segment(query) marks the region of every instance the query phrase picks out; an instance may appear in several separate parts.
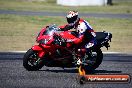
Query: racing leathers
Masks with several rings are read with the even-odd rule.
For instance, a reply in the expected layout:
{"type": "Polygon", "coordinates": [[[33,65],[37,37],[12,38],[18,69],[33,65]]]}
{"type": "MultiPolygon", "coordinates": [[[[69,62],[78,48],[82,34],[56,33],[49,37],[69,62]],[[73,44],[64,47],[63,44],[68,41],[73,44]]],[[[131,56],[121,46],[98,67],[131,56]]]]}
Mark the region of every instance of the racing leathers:
{"type": "Polygon", "coordinates": [[[63,31],[68,30],[75,28],[73,29],[75,29],[77,34],[76,38],[69,40],[67,41],[71,41],[74,43],[72,44],[78,45],[83,43],[86,50],[86,52],[88,55],[92,55],[90,53],[90,48],[91,48],[96,45],[96,37],[95,39],[96,35],[93,29],[88,22],[84,20],[79,18],[77,21],[77,22],[70,24],[68,24],[64,26],[60,26],[61,30],[65,30],[63,31]]]}

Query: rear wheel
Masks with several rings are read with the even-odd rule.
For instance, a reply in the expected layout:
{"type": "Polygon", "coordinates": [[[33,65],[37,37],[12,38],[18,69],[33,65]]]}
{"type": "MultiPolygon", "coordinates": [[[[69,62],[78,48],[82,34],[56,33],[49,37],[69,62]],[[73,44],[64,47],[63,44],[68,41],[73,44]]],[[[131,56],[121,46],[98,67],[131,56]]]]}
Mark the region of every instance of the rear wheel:
{"type": "Polygon", "coordinates": [[[84,70],[88,73],[93,71],[94,70],[99,67],[99,66],[102,62],[103,58],[103,54],[101,50],[102,49],[96,49],[95,53],[93,54],[93,58],[95,62],[94,64],[82,65],[84,66],[82,66],[84,70]]]}
{"type": "Polygon", "coordinates": [[[29,49],[26,53],[23,58],[23,64],[24,68],[25,68],[29,71],[35,71],[40,69],[44,66],[43,61],[43,59],[42,61],[40,57],[39,59],[37,52],[36,52],[31,49],[29,49]]]}
{"type": "Polygon", "coordinates": [[[101,50],[102,49],[97,49],[96,52],[96,54],[94,58],[95,58],[95,64],[93,64],[93,68],[95,69],[99,67],[99,66],[102,62],[103,58],[103,54],[101,50]],[[96,55],[97,55],[97,56],[96,57],[96,55]]]}

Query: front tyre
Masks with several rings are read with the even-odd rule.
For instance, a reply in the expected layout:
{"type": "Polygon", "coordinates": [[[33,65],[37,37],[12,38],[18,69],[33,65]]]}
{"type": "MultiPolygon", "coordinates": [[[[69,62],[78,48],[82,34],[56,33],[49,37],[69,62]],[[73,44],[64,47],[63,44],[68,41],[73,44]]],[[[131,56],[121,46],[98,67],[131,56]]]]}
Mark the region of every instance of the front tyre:
{"type": "Polygon", "coordinates": [[[36,52],[31,49],[29,49],[25,54],[23,58],[23,65],[26,70],[31,71],[35,71],[40,69],[44,66],[43,62],[38,56],[37,52],[36,52]]]}

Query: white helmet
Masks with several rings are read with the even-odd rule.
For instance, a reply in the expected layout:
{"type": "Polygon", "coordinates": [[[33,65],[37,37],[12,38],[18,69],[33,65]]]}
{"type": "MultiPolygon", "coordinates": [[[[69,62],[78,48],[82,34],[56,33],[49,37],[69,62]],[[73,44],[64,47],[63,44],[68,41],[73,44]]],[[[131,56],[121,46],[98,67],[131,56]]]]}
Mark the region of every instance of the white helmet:
{"type": "Polygon", "coordinates": [[[78,12],[76,11],[69,11],[69,12],[66,17],[67,18],[67,22],[70,24],[71,23],[75,23],[77,21],[78,17],[78,12]]]}

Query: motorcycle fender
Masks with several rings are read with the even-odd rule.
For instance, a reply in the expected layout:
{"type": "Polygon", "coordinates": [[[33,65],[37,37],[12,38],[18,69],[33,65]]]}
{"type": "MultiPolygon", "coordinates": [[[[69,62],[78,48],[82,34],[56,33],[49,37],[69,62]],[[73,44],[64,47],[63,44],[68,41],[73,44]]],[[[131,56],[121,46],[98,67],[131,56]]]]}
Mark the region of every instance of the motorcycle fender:
{"type": "Polygon", "coordinates": [[[41,51],[42,49],[40,46],[36,45],[35,44],[32,48],[32,49],[37,51],[41,51]]]}
{"type": "Polygon", "coordinates": [[[35,51],[38,51],[38,54],[40,58],[44,56],[45,54],[45,53],[41,47],[37,45],[35,45],[31,48],[35,51]]]}

